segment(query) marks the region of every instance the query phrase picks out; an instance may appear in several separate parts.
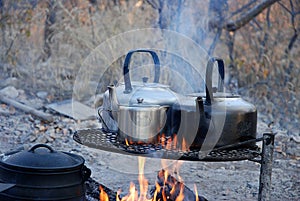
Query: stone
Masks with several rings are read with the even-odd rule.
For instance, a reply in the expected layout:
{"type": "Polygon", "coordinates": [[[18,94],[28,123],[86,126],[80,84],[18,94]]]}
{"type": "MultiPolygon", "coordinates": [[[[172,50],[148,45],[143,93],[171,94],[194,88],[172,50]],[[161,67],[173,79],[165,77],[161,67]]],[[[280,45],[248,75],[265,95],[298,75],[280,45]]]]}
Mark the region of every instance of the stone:
{"type": "Polygon", "coordinates": [[[36,93],[37,97],[38,97],[44,100],[47,99],[48,93],[49,92],[43,91],[39,91],[38,93],[37,91],[37,95],[36,93]]]}
{"type": "Polygon", "coordinates": [[[37,136],[32,134],[32,135],[29,136],[29,141],[31,142],[35,142],[37,140],[37,136]]]}
{"type": "Polygon", "coordinates": [[[54,133],[52,132],[48,135],[55,140],[55,139],[59,137],[54,133]]]}
{"type": "Polygon", "coordinates": [[[9,116],[10,114],[10,112],[0,107],[0,115],[9,116]]]}
{"type": "Polygon", "coordinates": [[[18,91],[15,87],[11,86],[8,86],[0,90],[0,94],[1,93],[10,98],[13,98],[14,99],[18,97],[19,96],[19,92],[18,91]]]}
{"type": "Polygon", "coordinates": [[[292,136],[292,138],[291,139],[297,143],[300,143],[300,136],[292,136]]]}
{"type": "Polygon", "coordinates": [[[14,77],[11,77],[6,79],[2,82],[1,82],[0,86],[4,87],[11,86],[17,87],[18,85],[18,79],[14,77]]]}

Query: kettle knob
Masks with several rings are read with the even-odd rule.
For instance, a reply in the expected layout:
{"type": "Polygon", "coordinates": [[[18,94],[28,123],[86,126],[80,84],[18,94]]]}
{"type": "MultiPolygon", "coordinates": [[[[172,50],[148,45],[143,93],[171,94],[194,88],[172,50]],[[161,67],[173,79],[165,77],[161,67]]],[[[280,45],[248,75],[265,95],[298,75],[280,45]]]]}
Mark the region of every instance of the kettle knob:
{"type": "Polygon", "coordinates": [[[141,103],[143,103],[144,99],[140,97],[141,98],[137,98],[137,102],[140,104],[141,103]]]}
{"type": "Polygon", "coordinates": [[[147,77],[143,77],[142,79],[143,83],[147,83],[149,78],[147,77]]]}

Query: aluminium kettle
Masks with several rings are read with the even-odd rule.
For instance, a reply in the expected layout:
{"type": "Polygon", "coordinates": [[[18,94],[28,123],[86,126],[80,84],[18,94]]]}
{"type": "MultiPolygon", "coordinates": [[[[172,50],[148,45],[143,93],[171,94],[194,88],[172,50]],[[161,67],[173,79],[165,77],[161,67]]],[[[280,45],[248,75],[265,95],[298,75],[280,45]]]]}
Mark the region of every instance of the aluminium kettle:
{"type": "Polygon", "coordinates": [[[120,83],[116,85],[112,85],[108,86],[108,90],[104,93],[103,103],[103,107],[98,110],[98,114],[100,118],[104,130],[108,132],[116,132],[122,137],[131,137],[131,140],[135,141],[150,142],[162,130],[165,125],[166,119],[166,115],[168,108],[176,102],[178,95],[173,91],[172,91],[168,85],[159,84],[160,72],[160,64],[158,56],[154,51],[142,49],[138,49],[128,52],[124,60],[123,71],[124,83],[120,83]],[[131,82],[129,67],[132,55],[137,52],[144,53],[149,53],[152,57],[155,69],[154,80],[153,82],[148,82],[148,77],[143,77],[142,82],[131,82]]]}

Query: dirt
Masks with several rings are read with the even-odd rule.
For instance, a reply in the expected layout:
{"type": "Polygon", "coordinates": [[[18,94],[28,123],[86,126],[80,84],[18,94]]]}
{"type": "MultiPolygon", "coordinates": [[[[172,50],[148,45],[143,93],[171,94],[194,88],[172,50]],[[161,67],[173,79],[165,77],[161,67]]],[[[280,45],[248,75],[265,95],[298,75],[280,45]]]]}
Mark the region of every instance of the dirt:
{"type": "MultiPolygon", "coordinates": [[[[76,143],[72,138],[73,134],[77,129],[88,128],[96,128],[100,126],[97,120],[93,120],[77,122],[69,118],[54,114],[55,122],[51,123],[45,123],[29,115],[2,104],[1,106],[0,127],[0,153],[4,153],[12,150],[26,150],[35,144],[40,143],[47,143],[57,150],[72,152],[80,155],[84,157],[86,161],[86,165],[92,170],[92,178],[115,192],[120,188],[125,195],[128,190],[131,181],[138,184],[138,157],[112,153],[87,147],[76,143]]],[[[162,164],[170,169],[170,173],[177,178],[181,178],[187,187],[193,190],[195,183],[199,193],[209,200],[242,200],[244,201],[257,200],[258,194],[260,170],[260,164],[252,161],[216,162],[197,162],[185,161],[163,160],[151,158],[146,158],[145,171],[145,176],[148,180],[150,186],[155,185],[157,172],[162,169],[162,164]]],[[[272,179],[271,200],[299,200],[300,196],[300,158],[299,137],[295,136],[288,136],[284,130],[275,130],[277,133],[275,140],[275,148],[272,175],[272,179]]],[[[259,122],[258,129],[258,133],[263,133],[267,126],[259,122]]]]}

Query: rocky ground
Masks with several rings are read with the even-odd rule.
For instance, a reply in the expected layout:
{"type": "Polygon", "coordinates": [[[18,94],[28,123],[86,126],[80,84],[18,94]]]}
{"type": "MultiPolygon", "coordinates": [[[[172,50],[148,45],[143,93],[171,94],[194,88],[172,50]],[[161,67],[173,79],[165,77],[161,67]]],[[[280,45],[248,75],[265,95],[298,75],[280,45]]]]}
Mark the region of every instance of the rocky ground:
{"type": "MultiPolygon", "coordinates": [[[[96,128],[100,126],[97,120],[80,121],[80,122],[50,111],[44,111],[53,114],[55,121],[51,123],[46,123],[31,115],[17,109],[6,104],[0,103],[0,154],[6,153],[13,150],[25,150],[38,143],[46,143],[58,150],[76,153],[84,157],[86,161],[86,165],[92,170],[92,178],[109,188],[116,191],[120,188],[127,193],[130,181],[137,182],[138,162],[137,157],[111,153],[91,148],[86,147],[75,142],[72,138],[73,134],[77,129],[88,128],[96,128]]],[[[180,177],[191,190],[196,183],[198,192],[209,200],[242,200],[244,201],[257,200],[259,183],[260,168],[260,164],[250,161],[220,162],[190,162],[186,161],[182,162],[165,160],[162,162],[170,167],[180,164],[180,170],[176,169],[171,173],[175,176],[180,177]]],[[[299,133],[292,135],[288,135],[286,131],[275,128],[273,129],[277,134],[275,140],[275,149],[272,176],[272,183],[271,200],[300,200],[300,144],[299,133]]],[[[16,99],[21,102],[41,110],[44,110],[43,106],[47,103],[47,94],[42,93],[30,95],[21,90],[16,90],[16,99]]],[[[149,185],[154,185],[157,173],[162,167],[160,159],[147,158],[145,166],[145,176],[149,181],[149,185]]],[[[268,127],[263,123],[259,121],[258,133],[263,133],[268,127]]]]}

